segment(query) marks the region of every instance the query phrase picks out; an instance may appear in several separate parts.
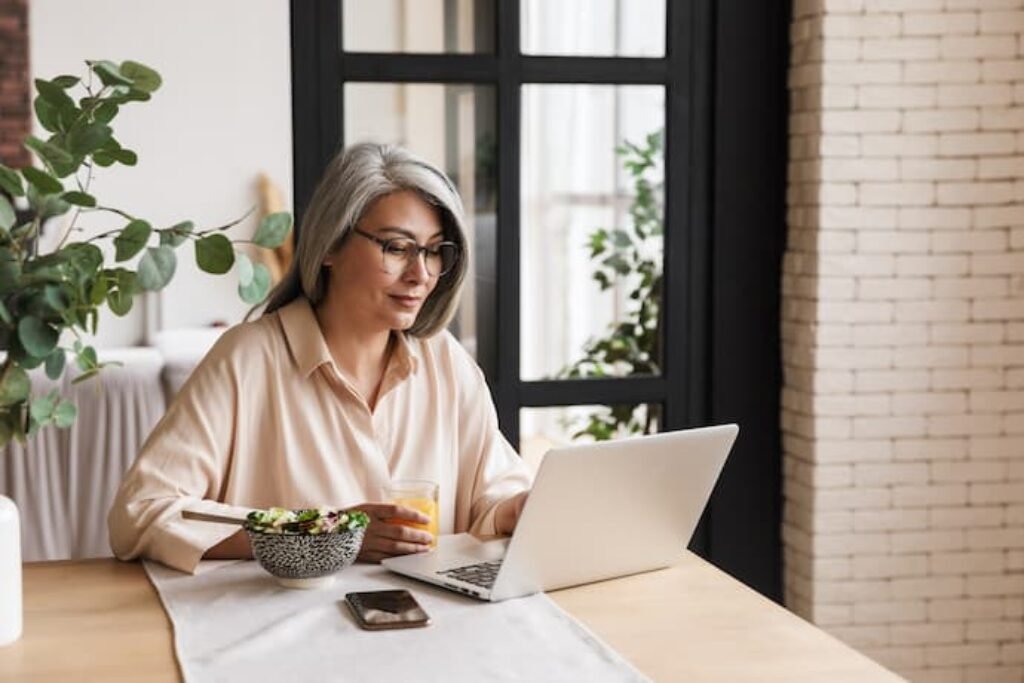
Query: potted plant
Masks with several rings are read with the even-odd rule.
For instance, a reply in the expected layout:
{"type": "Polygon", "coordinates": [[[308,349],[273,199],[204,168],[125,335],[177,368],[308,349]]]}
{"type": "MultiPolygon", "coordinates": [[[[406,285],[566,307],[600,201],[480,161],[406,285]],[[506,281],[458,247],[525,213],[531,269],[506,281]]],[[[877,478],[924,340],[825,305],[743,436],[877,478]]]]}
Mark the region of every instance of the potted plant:
{"type": "Polygon", "coordinates": [[[74,381],[90,379],[103,368],[94,348],[81,340],[82,333],[96,333],[99,309],[105,306],[118,316],[127,315],[139,293],[162,290],[174,277],[178,249],[191,242],[198,267],[207,273],[222,274],[237,266],[240,297],[249,304],[260,304],[269,290],[271,277],[267,268],[234,248],[247,241],[268,249],[280,245],[291,231],[292,219],[286,212],[266,215],[251,240],[231,240],[223,233],[241,221],[201,230],[189,219],[167,226],[155,226],[141,216],[102,204],[89,188],[97,170],[117,164],[134,167],[138,156],[116,139],[111,125],[123,106],[148,101],[161,84],[161,76],[151,68],[136,62],[87,61],[87,80],[65,74],[49,80],[36,79],[34,109],[40,126],[50,134],[46,139],[29,136],[24,143],[40,164],[16,170],[0,165],[0,350],[7,354],[0,367],[0,448],[13,439],[23,440],[48,424],[66,428],[75,421],[75,406],[55,391],[33,397],[29,370],[43,365],[48,378],[59,379],[70,356],[83,373],[74,381]],[[59,245],[50,253],[39,253],[39,235],[47,220],[71,214],[59,245]],[[86,239],[75,239],[83,232],[76,224],[80,215],[94,212],[108,215],[115,227],[86,239]],[[110,240],[114,251],[112,263],[97,244],[110,240]],[[11,202],[29,206],[28,218],[22,221],[11,202]]]}
{"type": "MultiPolygon", "coordinates": [[[[45,426],[69,427],[75,420],[76,407],[56,390],[33,396],[30,370],[43,366],[48,377],[55,380],[63,376],[69,356],[82,372],[74,382],[93,378],[104,366],[93,347],[82,340],[82,333],[96,333],[99,310],[106,305],[115,315],[126,316],[139,293],[162,290],[175,276],[178,249],[191,242],[199,269],[218,275],[237,267],[240,298],[253,305],[262,302],[270,288],[270,271],[234,248],[241,241],[272,249],[283,242],[293,226],[290,214],[276,213],[265,216],[251,240],[231,240],[223,233],[241,221],[201,230],[190,219],[167,226],[154,226],[143,217],[101,203],[90,188],[95,173],[114,164],[135,166],[138,155],[115,138],[112,123],[125,105],[148,101],[162,83],[158,72],[133,60],[120,63],[87,60],[87,79],[66,75],[35,81],[34,111],[39,124],[49,135],[44,139],[30,135],[24,142],[39,164],[15,170],[0,164],[0,352],[0,448],[15,439],[22,442],[45,426]],[[69,217],[58,245],[47,253],[40,253],[39,235],[50,218],[69,217]],[[113,228],[82,240],[78,217],[92,211],[109,216],[113,228]],[[106,240],[113,246],[113,261],[99,245],[106,240]]],[[[0,494],[0,638],[0,645],[15,641],[21,634],[21,583],[19,518],[14,502],[0,494]]]]}

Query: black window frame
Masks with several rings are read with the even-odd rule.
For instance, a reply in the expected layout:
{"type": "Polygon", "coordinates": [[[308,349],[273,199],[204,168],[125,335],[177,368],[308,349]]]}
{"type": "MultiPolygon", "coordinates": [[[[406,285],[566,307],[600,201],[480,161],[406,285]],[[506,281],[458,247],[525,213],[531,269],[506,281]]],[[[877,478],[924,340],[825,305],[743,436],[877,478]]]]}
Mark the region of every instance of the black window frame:
{"type": "Polygon", "coordinates": [[[300,218],[323,168],[341,145],[345,82],[469,84],[494,86],[496,93],[498,161],[497,220],[497,374],[491,387],[502,431],[514,446],[518,444],[520,408],[585,404],[660,403],[662,431],[727,421],[740,422],[741,436],[690,547],[774,599],[781,597],[779,525],[781,508],[778,392],[781,382],[777,329],[780,262],[784,243],[785,117],[785,73],[789,1],[748,4],[740,0],[666,0],[666,41],[664,58],[522,55],[518,0],[495,0],[495,52],[467,54],[361,53],[343,52],[341,0],[291,0],[295,210],[300,218]],[[535,83],[658,85],[665,87],[665,213],[662,375],[652,377],[526,381],[520,378],[520,110],[522,85],[535,83]],[[752,285],[760,290],[753,297],[762,308],[753,323],[735,318],[721,306],[732,302],[752,285]],[[745,153],[730,141],[764,122],[765,113],[776,138],[745,153]],[[756,237],[743,224],[768,211],[774,229],[756,237]],[[746,379],[721,358],[720,351],[745,353],[746,379]],[[775,99],[751,100],[750,87],[761,93],[774,86],[775,99]],[[723,63],[724,48],[739,50],[740,58],[723,63]],[[758,542],[747,543],[751,523],[758,542]],[[764,319],[775,322],[766,338],[764,319]],[[745,244],[729,246],[728,238],[744,240],[745,244]],[[734,72],[738,64],[748,67],[745,75],[734,72]],[[744,180],[757,186],[752,196],[744,180]],[[762,163],[750,168],[751,155],[762,163]]]}

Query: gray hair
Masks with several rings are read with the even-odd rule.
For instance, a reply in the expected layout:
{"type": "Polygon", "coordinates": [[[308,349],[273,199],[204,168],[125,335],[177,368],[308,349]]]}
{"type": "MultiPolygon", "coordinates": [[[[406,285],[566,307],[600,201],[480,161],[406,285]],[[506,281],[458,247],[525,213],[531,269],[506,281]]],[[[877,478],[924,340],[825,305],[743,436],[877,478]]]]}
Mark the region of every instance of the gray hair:
{"type": "Polygon", "coordinates": [[[315,308],[326,295],[328,272],[322,263],[347,240],[351,232],[376,200],[386,195],[403,190],[414,191],[439,210],[444,238],[459,244],[460,257],[454,269],[439,279],[407,334],[427,338],[444,328],[457,310],[459,292],[467,271],[468,257],[463,205],[455,187],[443,172],[428,162],[397,146],[373,143],[361,143],[348,147],[331,161],[313,195],[302,221],[293,264],[281,281],[270,293],[264,314],[270,313],[304,295],[315,308]]]}

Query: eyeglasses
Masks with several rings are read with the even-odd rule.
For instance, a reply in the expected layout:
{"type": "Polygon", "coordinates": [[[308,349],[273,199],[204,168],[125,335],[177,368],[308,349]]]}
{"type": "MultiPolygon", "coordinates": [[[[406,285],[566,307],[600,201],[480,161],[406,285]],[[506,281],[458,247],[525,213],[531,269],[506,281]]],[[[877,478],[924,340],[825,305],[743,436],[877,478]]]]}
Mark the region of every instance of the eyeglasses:
{"type": "Polygon", "coordinates": [[[414,239],[405,237],[385,239],[364,231],[358,228],[353,228],[354,232],[380,245],[382,253],[382,261],[385,271],[392,274],[403,272],[422,254],[427,272],[432,276],[439,277],[449,273],[458,262],[460,253],[459,247],[455,242],[447,241],[425,246],[419,245],[414,239]]]}

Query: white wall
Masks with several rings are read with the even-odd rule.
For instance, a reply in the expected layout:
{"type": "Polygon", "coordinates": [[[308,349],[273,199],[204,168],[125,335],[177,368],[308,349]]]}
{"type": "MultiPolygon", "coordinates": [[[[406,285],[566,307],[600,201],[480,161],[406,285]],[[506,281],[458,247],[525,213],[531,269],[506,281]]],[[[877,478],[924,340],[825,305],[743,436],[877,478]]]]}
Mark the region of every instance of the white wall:
{"type": "MultiPolygon", "coordinates": [[[[150,102],[127,105],[114,123],[116,137],[139,155],[138,167],[100,169],[91,188],[101,202],[150,220],[154,227],[165,227],[184,219],[193,219],[199,228],[220,225],[241,215],[258,201],[255,182],[260,171],[268,173],[291,207],[292,167],[289,6],[284,0],[181,0],[146,4],[129,0],[30,0],[30,59],[33,78],[63,74],[84,75],[84,59],[136,60],[153,67],[162,74],[165,83],[150,102]]],[[[158,329],[204,326],[216,321],[238,322],[248,308],[237,298],[237,275],[213,276],[198,271],[190,244],[179,249],[178,273],[169,287],[146,303],[158,329]]],[[[97,343],[103,347],[142,344],[145,331],[145,308],[139,300],[130,316],[122,321],[108,314],[101,322],[97,343]]],[[[112,217],[93,215],[84,225],[89,233],[120,226],[112,217]]],[[[256,222],[251,218],[231,232],[236,238],[250,237],[256,222]]]]}

